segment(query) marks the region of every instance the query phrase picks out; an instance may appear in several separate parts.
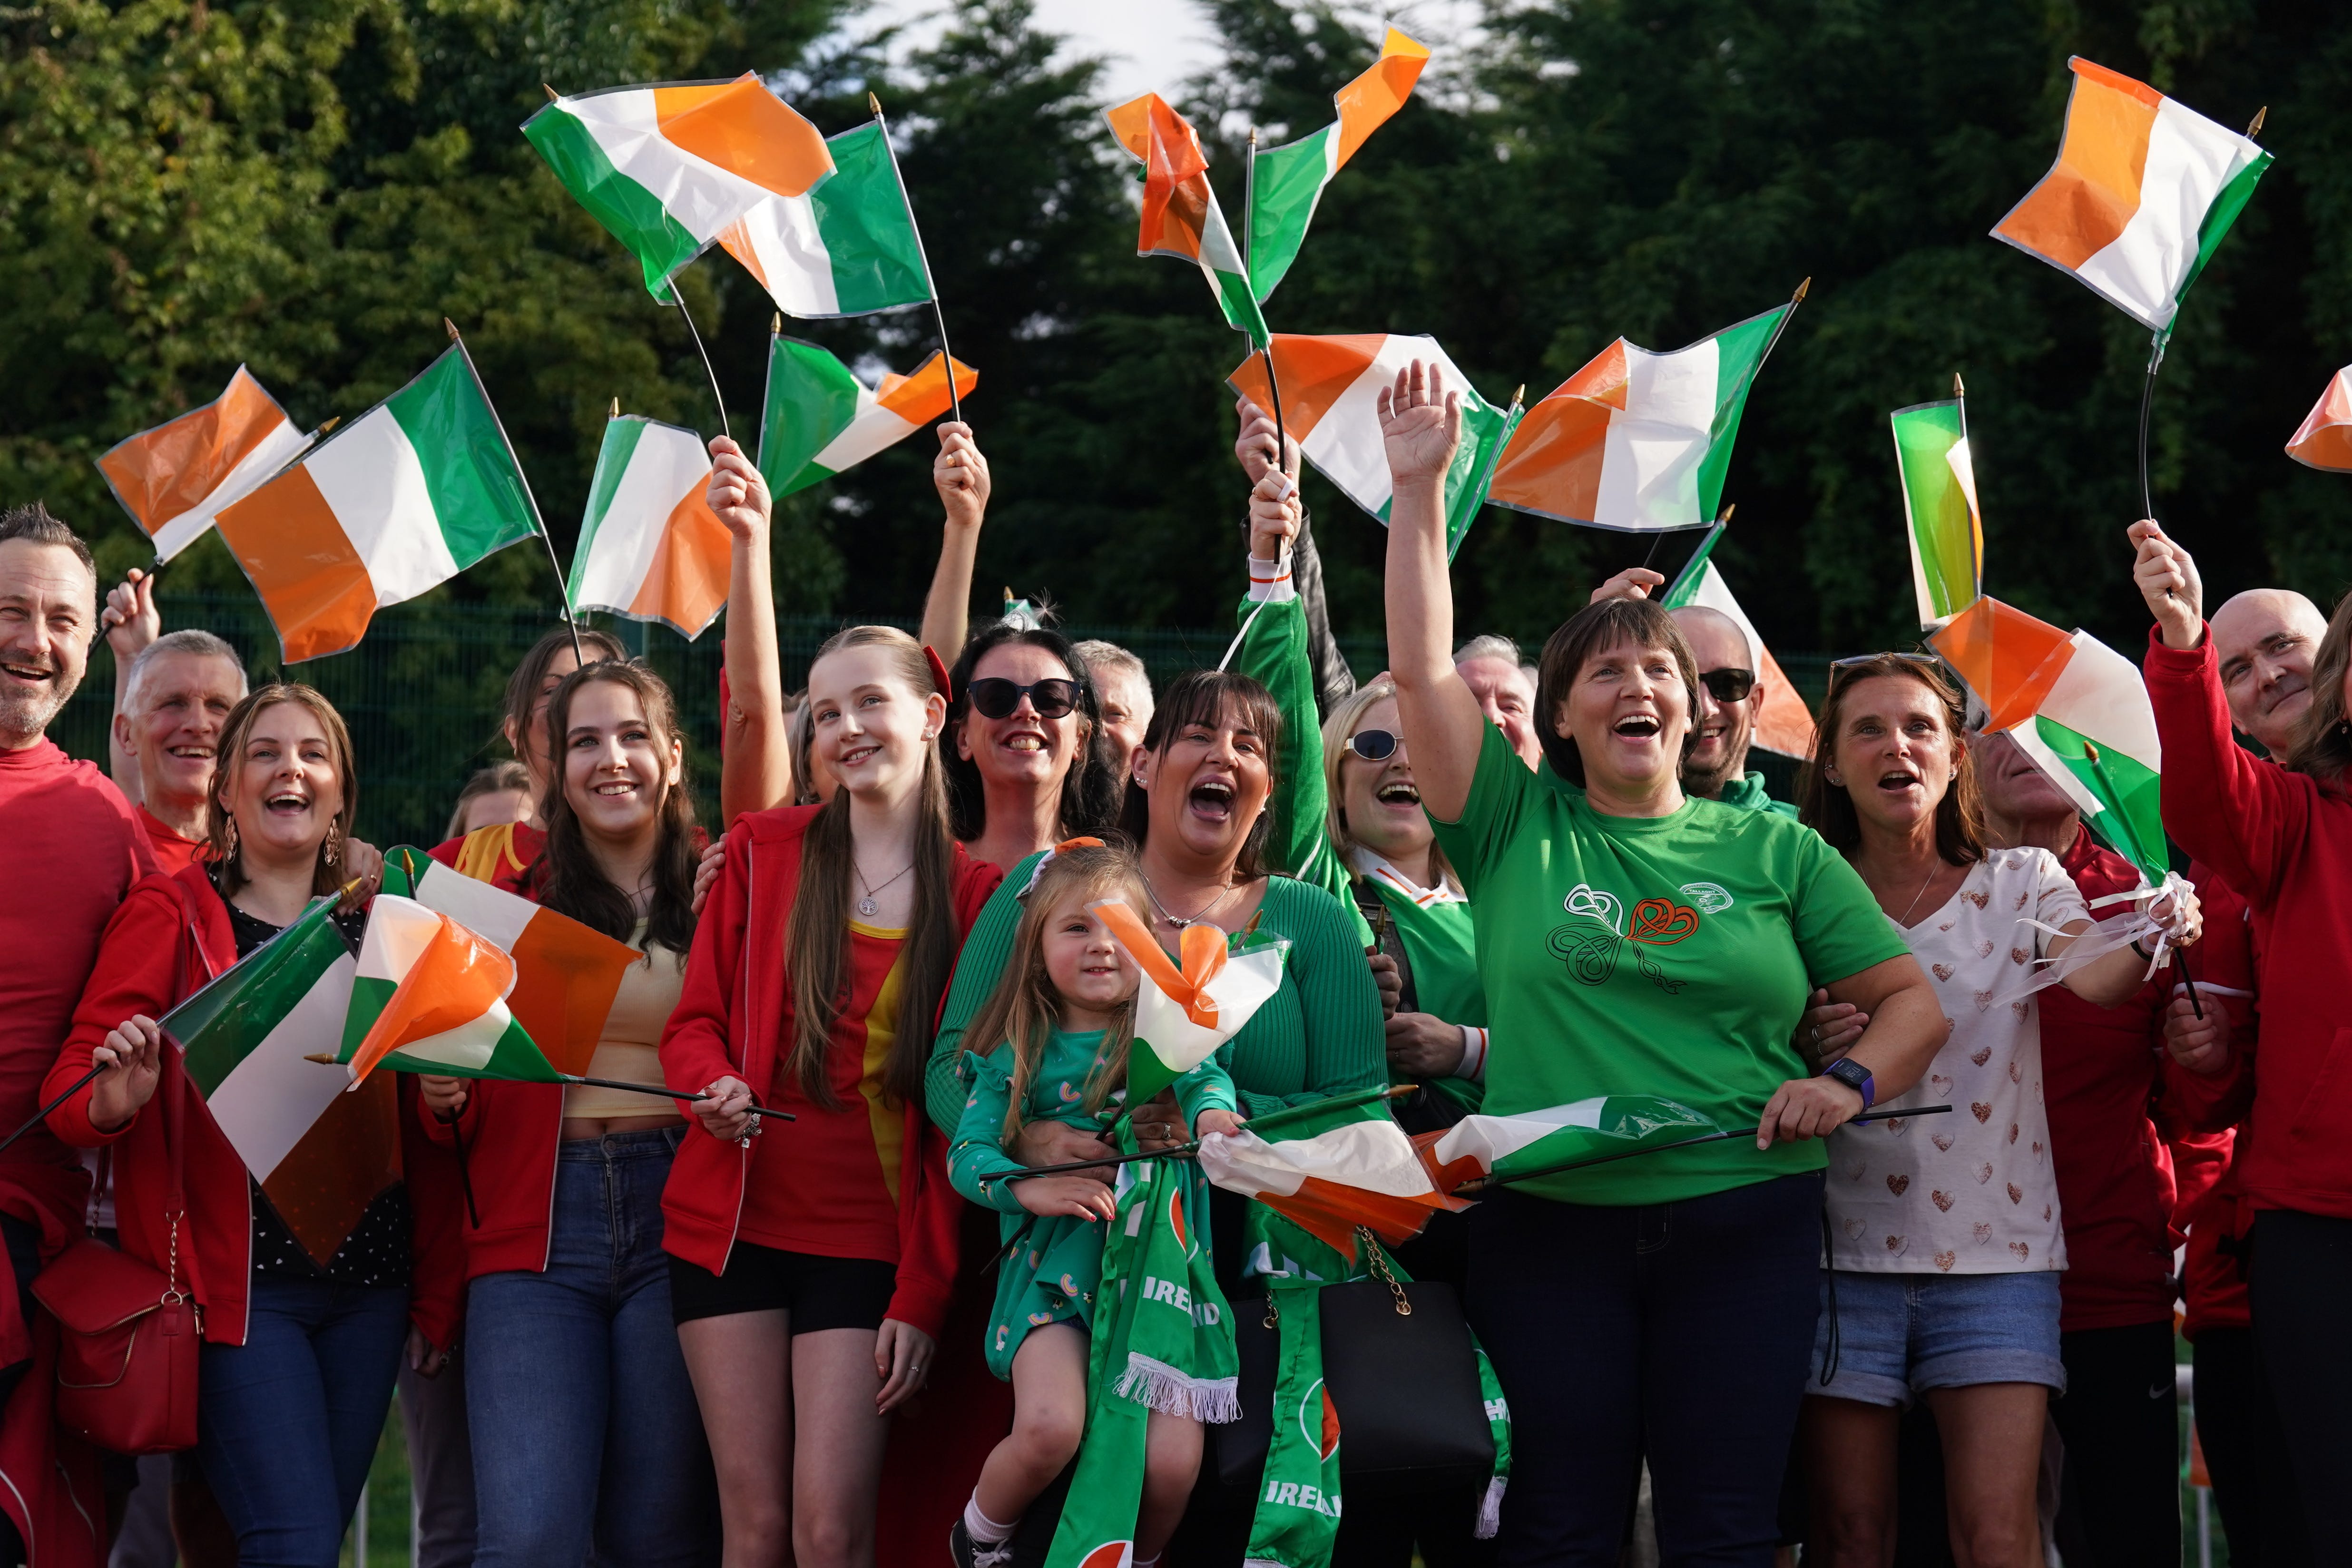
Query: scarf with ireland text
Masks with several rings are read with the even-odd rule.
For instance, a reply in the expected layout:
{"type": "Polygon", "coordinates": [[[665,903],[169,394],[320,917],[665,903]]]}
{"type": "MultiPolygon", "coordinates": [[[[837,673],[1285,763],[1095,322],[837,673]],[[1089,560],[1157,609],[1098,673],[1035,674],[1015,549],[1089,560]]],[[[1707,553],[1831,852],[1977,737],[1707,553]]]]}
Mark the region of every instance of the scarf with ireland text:
{"type": "MultiPolygon", "coordinates": [[[[1046,1560],[1048,1568],[1113,1568],[1130,1561],[1143,1480],[1150,1414],[1155,1410],[1212,1424],[1238,1418],[1237,1363],[1230,1311],[1213,1275],[1205,1233],[1208,1186],[1191,1160],[1154,1159],[1118,1166],[1115,1216],[1107,1233],[1092,1320],[1088,1373],[1089,1408],[1077,1468],[1046,1560]]],[[[1122,1130],[1123,1152],[1134,1152],[1133,1134],[1122,1130]]]]}
{"type": "MultiPolygon", "coordinates": [[[[1323,1380],[1319,1298],[1321,1287],[1370,1277],[1368,1248],[1381,1245],[1368,1231],[1358,1231],[1360,1258],[1344,1255],[1259,1203],[1248,1210],[1249,1271],[1265,1278],[1278,1334],[1273,1432],[1251,1528],[1244,1568],[1328,1568],[1341,1516],[1340,1423],[1323,1380]]],[[[1512,1461],[1509,1413],[1489,1358],[1474,1339],[1483,1401],[1496,1451],[1495,1468],[1481,1501],[1475,1534],[1481,1540],[1495,1536],[1512,1461]]],[[[1401,1282],[1410,1278],[1391,1257],[1383,1265],[1401,1282]]]]}

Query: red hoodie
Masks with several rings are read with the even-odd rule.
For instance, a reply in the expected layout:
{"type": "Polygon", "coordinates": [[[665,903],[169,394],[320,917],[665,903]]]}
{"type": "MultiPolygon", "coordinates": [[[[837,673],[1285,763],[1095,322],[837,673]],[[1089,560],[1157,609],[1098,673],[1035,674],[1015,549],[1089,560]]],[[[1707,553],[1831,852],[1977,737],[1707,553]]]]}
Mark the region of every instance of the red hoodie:
{"type": "Polygon", "coordinates": [[[2227,1006],[2234,1023],[2229,1064],[2218,1074],[2193,1073],[2167,1059],[2168,1104],[2179,1108],[2184,1122],[2174,1139],[2181,1191],[2175,1228],[2186,1234],[2183,1333],[2193,1341],[2205,1328],[2251,1328],[2246,1262],[2252,1208],[2243,1192],[2240,1165],[2252,1145],[2247,1122],[2255,1079],[2252,1064],[2258,1049],[2259,1002],[2255,990],[2261,934],[2244,901],[2199,862],[2190,868],[2204,902],[2205,938],[2187,952],[2191,974],[2209,1005],[2227,1006]]]}
{"type": "MultiPolygon", "coordinates": [[[[674,1089],[698,1092],[723,1076],[743,1079],[760,1104],[791,1109],[798,1119],[740,1144],[723,1143],[693,1121],[676,1158],[664,1198],[666,1250],[716,1273],[723,1273],[746,1212],[795,1215],[791,1249],[892,1262],[898,1280],[887,1315],[937,1338],[943,1324],[955,1276],[961,1204],[946,1179],[943,1138],[930,1123],[919,1095],[897,1109],[898,1155],[895,1194],[878,1161],[884,1110],[850,1089],[837,1110],[818,1105],[777,1069],[793,1024],[784,963],[784,934],[797,887],[803,835],[822,806],[795,806],[744,815],[727,836],[725,863],[705,907],[677,1006],[660,1045],[667,1082],[674,1089]],[[895,1234],[866,1217],[895,1206],[895,1234]]],[[[956,847],[951,898],[960,942],[1003,877],[998,868],[971,859],[956,847]]],[[[834,1040],[836,1088],[859,1077],[866,1048],[863,1018],[846,1016],[834,1040]]],[[[871,997],[862,984],[852,1007],[871,997]]]]}
{"type": "Polygon", "coordinates": [[[2241,749],[2233,738],[2209,631],[2190,651],[2169,649],[2152,630],[2145,673],[2164,751],[2163,812],[2167,831],[2213,870],[2249,904],[2260,937],[2261,1070],[2254,1082],[2253,1147],[2239,1156],[2240,1178],[2252,1205],[2352,1217],[2352,798],[2241,749]]]}
{"type": "MultiPolygon", "coordinates": [[[[200,862],[174,875],[147,877],[133,888],[110,924],[70,1029],[42,1089],[44,1098],[54,1097],[89,1069],[92,1051],[123,1019],[142,1014],[157,1018],[236,962],[236,947],[226,909],[200,862]]],[[[214,1343],[245,1343],[251,1271],[250,1180],[246,1166],[190,1087],[184,1170],[189,1219],[180,1237],[179,1266],[204,1311],[203,1337],[214,1343]]],[[[172,1234],[167,1218],[170,1152],[162,1107],[151,1102],[118,1130],[100,1131],[89,1120],[96,1086],[86,1086],[49,1114],[47,1125],[65,1142],[84,1148],[116,1144],[113,1170],[120,1245],[124,1251],[162,1270],[168,1266],[172,1234]]],[[[415,1247],[410,1314],[417,1329],[435,1345],[450,1344],[457,1319],[460,1258],[445,1238],[440,1245],[415,1247]]],[[[411,1117],[402,1118],[404,1179],[430,1194],[446,1160],[429,1145],[411,1117]]],[[[403,1081],[400,1093],[413,1097],[414,1087],[403,1081]]]]}

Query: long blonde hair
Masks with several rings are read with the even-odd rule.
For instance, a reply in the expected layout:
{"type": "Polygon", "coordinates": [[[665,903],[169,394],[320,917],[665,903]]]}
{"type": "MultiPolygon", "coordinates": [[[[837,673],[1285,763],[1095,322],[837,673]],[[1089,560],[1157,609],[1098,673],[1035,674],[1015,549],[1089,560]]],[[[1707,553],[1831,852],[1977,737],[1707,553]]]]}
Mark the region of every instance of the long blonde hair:
{"type": "MultiPolygon", "coordinates": [[[[812,1101],[832,1110],[839,1107],[827,1073],[832,1037],[848,1000],[850,933],[855,850],[850,820],[850,791],[840,787],[812,820],[803,837],[796,894],[785,931],[785,956],[794,1013],[793,1038],[784,1066],[812,1101]]],[[[939,1010],[961,946],[953,895],[954,843],[937,747],[925,745],[913,854],[913,907],[904,944],[895,1037],[885,1070],[885,1092],[898,1104],[920,1096],[939,1010]]],[[[898,677],[919,701],[938,689],[923,647],[903,630],[885,626],[858,626],[838,632],[820,647],[815,661],[845,648],[875,645],[891,650],[898,677]]]]}
{"type": "Polygon", "coordinates": [[[2347,729],[2344,689],[2347,666],[2352,666],[2352,593],[2348,593],[2337,602],[2315,658],[2309,683],[2311,702],[2293,738],[2283,765],[2329,785],[2340,785],[2352,764],[2352,729],[2347,729]]]}
{"type": "MultiPolygon", "coordinates": [[[[1366,712],[1380,701],[1395,698],[1394,682],[1384,675],[1364,686],[1335,706],[1324,723],[1322,736],[1327,793],[1326,833],[1343,868],[1355,879],[1352,856],[1359,845],[1346,819],[1341,772],[1350,739],[1366,712]]],[[[1442,887],[1459,892],[1460,883],[1440,845],[1433,843],[1429,853],[1442,887]]]]}
{"type": "MultiPolygon", "coordinates": [[[[1002,1138],[1008,1145],[1020,1131],[1028,1097],[1061,1013],[1061,1001],[1045,969],[1044,944],[1045,930],[1055,911],[1075,893],[1090,902],[1121,897],[1139,911],[1150,906],[1134,856],[1123,848],[1087,845],[1058,851],[1041,868],[1026,894],[1010,955],[997,984],[964,1035],[983,1056],[1010,1047],[1012,1091],[1002,1138]]],[[[1089,1113],[1099,1112],[1124,1083],[1134,1012],[1132,999],[1113,1009],[1101,1051],[1086,1084],[1084,1104],[1089,1113]]]]}

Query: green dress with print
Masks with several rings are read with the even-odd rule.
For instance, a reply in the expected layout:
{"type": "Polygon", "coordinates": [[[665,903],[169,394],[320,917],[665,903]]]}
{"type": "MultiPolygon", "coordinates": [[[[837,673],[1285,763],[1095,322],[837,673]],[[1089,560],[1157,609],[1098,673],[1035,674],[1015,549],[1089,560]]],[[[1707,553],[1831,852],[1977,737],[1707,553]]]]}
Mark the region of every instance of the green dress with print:
{"type": "MultiPolygon", "coordinates": [[[[949,1153],[950,1181],[969,1200],[1000,1211],[1000,1243],[1013,1249],[1002,1260],[985,1348],[987,1365],[996,1377],[1009,1381],[1014,1354],[1032,1329],[1062,1321],[1089,1325],[1105,1240],[1104,1223],[1068,1215],[1035,1216],[1021,1205],[1004,1174],[1024,1168],[1002,1148],[1012,1089],[1010,1051],[1002,1047],[986,1055],[963,1052],[960,1071],[968,1093],[949,1153]]],[[[1105,1031],[1056,1031],[1050,1037],[1024,1109],[1023,1121],[1056,1121],[1092,1132],[1109,1123],[1124,1091],[1116,1091],[1100,1115],[1086,1111],[1086,1086],[1102,1064],[1105,1031]]],[[[1209,1109],[1234,1110],[1234,1088],[1214,1056],[1175,1082],[1177,1099],[1188,1120],[1209,1109]]],[[[1197,1216],[1206,1245],[1207,1195],[1196,1163],[1185,1160],[1181,1166],[1198,1190],[1187,1194],[1186,1213],[1197,1216]]]]}

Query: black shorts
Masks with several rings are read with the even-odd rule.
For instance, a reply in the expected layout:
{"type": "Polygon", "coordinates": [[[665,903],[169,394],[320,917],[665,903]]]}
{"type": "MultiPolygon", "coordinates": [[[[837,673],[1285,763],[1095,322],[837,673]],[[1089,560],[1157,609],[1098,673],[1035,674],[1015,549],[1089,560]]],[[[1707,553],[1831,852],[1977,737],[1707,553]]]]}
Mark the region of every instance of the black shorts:
{"type": "Polygon", "coordinates": [[[672,1254],[668,1259],[674,1321],[682,1323],[700,1319],[765,1310],[782,1310],[789,1314],[789,1332],[796,1334],[837,1329],[879,1330],[896,1289],[896,1265],[871,1259],[837,1258],[776,1249],[738,1240],[732,1247],[725,1273],[719,1276],[672,1254]]]}

